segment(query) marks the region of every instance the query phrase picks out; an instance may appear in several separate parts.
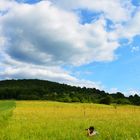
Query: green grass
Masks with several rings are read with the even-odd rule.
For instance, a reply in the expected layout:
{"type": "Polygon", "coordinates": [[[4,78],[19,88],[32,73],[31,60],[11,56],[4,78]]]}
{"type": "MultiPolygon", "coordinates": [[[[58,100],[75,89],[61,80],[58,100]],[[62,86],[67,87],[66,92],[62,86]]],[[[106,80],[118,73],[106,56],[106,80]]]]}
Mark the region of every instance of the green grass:
{"type": "Polygon", "coordinates": [[[10,101],[6,100],[4,101],[0,101],[0,113],[3,111],[11,109],[14,107],[15,107],[16,104],[15,101],[10,101]]]}
{"type": "Polygon", "coordinates": [[[140,140],[140,107],[134,106],[118,106],[116,109],[112,106],[94,104],[68,103],[64,103],[41,101],[16,101],[16,109],[14,101],[0,101],[0,116],[2,124],[6,125],[1,125],[0,134],[0,140],[87,140],[91,139],[98,140],[140,140]],[[94,125],[99,134],[93,137],[87,138],[85,128],[89,127],[90,125],[94,125]],[[4,119],[3,115],[8,119],[4,119]]]}
{"type": "Polygon", "coordinates": [[[16,104],[15,103],[14,101],[0,101],[0,140],[6,140],[5,137],[5,135],[6,131],[5,131],[7,128],[9,123],[9,119],[12,115],[13,113],[13,109],[14,109],[16,104]]]}
{"type": "Polygon", "coordinates": [[[7,121],[9,118],[10,117],[12,116],[12,112],[15,107],[16,103],[13,101],[0,101],[0,126],[3,126],[1,125],[8,123],[4,121],[7,121]]]}

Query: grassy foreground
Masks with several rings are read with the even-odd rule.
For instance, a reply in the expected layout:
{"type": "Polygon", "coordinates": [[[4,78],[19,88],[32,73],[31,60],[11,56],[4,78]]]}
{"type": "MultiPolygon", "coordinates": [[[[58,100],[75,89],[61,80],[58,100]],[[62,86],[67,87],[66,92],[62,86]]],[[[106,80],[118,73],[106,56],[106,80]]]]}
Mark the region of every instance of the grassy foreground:
{"type": "Polygon", "coordinates": [[[134,106],[119,106],[116,108],[112,106],[100,105],[96,104],[64,103],[53,102],[41,101],[0,101],[0,140],[86,140],[90,139],[97,140],[140,140],[140,107],[134,106]],[[89,127],[90,125],[94,125],[99,134],[89,139],[86,135],[85,128],[89,127]]]}

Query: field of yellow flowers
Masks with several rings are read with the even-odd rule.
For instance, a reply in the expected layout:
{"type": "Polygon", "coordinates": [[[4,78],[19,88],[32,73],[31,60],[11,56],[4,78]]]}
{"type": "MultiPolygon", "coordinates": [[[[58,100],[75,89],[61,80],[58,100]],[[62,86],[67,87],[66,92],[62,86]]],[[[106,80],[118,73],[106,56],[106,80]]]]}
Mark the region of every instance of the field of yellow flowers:
{"type": "Polygon", "coordinates": [[[140,107],[136,106],[123,106],[103,105],[84,103],[85,104],[79,103],[64,103],[45,101],[0,101],[0,140],[87,140],[91,139],[96,140],[140,140],[140,107]],[[90,138],[86,136],[86,131],[84,130],[90,126],[94,126],[98,134],[90,138]]]}

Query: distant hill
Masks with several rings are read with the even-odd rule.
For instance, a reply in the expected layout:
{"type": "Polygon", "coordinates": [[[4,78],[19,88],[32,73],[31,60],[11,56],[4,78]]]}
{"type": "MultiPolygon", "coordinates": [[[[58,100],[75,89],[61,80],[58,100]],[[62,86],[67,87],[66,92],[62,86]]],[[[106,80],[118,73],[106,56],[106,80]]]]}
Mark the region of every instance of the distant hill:
{"type": "Polygon", "coordinates": [[[123,104],[133,104],[140,105],[140,97],[137,95],[133,96],[125,97],[122,93],[118,92],[115,94],[110,94],[104,91],[99,90],[95,88],[90,88],[82,87],[84,88],[73,86],[72,86],[65,84],[60,84],[60,83],[43,80],[33,79],[25,79],[21,80],[6,80],[0,81],[0,99],[7,99],[26,100],[49,100],[65,102],[83,102],[101,103],[108,104],[112,103],[123,104]]]}

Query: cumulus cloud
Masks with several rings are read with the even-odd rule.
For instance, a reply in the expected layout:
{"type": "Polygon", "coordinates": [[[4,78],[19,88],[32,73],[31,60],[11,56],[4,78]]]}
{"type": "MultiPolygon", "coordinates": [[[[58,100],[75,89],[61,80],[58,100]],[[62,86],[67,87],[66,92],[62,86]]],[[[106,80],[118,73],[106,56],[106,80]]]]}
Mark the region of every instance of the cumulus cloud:
{"type": "Polygon", "coordinates": [[[136,21],[140,21],[139,18],[139,11],[132,17],[132,12],[134,8],[130,1],[126,0],[122,1],[118,0],[103,0],[100,3],[99,0],[84,0],[70,1],[58,0],[60,1],[52,0],[46,0],[33,4],[23,3],[19,3],[14,0],[0,0],[0,52],[1,50],[0,59],[1,59],[0,66],[4,68],[0,73],[1,79],[10,78],[34,78],[45,79],[63,82],[70,84],[84,86],[101,88],[101,83],[78,79],[69,72],[64,70],[64,66],[79,66],[88,64],[92,62],[107,61],[112,61],[116,58],[115,51],[120,45],[118,40],[122,37],[131,38],[140,32],[138,24],[134,25],[136,21]],[[82,24],[80,22],[80,18],[78,14],[73,11],[76,9],[87,9],[91,11],[96,12],[102,13],[98,20],[90,23],[82,24]],[[107,31],[107,18],[113,22],[114,26],[112,31],[107,31]],[[128,32],[126,31],[129,26],[128,32]],[[125,25],[122,23],[125,22],[125,25]]]}
{"type": "Polygon", "coordinates": [[[78,8],[91,10],[91,11],[103,13],[106,18],[110,19],[115,22],[122,22],[127,20],[131,17],[131,13],[134,8],[134,7],[129,0],[101,0],[103,1],[95,0],[72,0],[68,1],[64,0],[50,0],[52,1],[58,6],[65,9],[69,10],[70,9],[78,9],[78,8]]]}
{"type": "Polygon", "coordinates": [[[13,6],[17,5],[17,2],[14,0],[1,0],[0,3],[0,15],[3,15],[7,13],[13,6]]]}
{"type": "Polygon", "coordinates": [[[133,11],[135,11],[132,17],[128,19],[127,20],[124,24],[122,24],[116,23],[114,26],[115,31],[114,29],[114,31],[110,32],[110,36],[112,39],[113,40],[118,40],[122,38],[128,39],[128,43],[131,43],[132,42],[134,37],[138,35],[140,35],[140,25],[139,27],[140,23],[140,9],[136,9],[133,11]]]}
{"type": "Polygon", "coordinates": [[[1,17],[1,23],[4,34],[7,38],[8,42],[7,49],[7,53],[12,57],[21,61],[28,61],[32,63],[37,63],[50,65],[55,64],[63,64],[80,65],[89,63],[93,61],[110,61],[114,59],[114,50],[118,47],[118,43],[114,41],[109,41],[107,33],[104,28],[105,24],[105,20],[102,18],[96,22],[91,24],[81,25],[78,21],[78,16],[71,12],[65,11],[56,7],[48,1],[43,1],[34,5],[22,4],[18,4],[12,7],[9,12],[5,15],[1,17]]]}
{"type": "Polygon", "coordinates": [[[124,28],[123,32],[123,36],[131,40],[135,35],[140,35],[140,25],[139,27],[140,23],[140,8],[135,14],[132,19],[128,21],[128,22],[124,28]]]}

